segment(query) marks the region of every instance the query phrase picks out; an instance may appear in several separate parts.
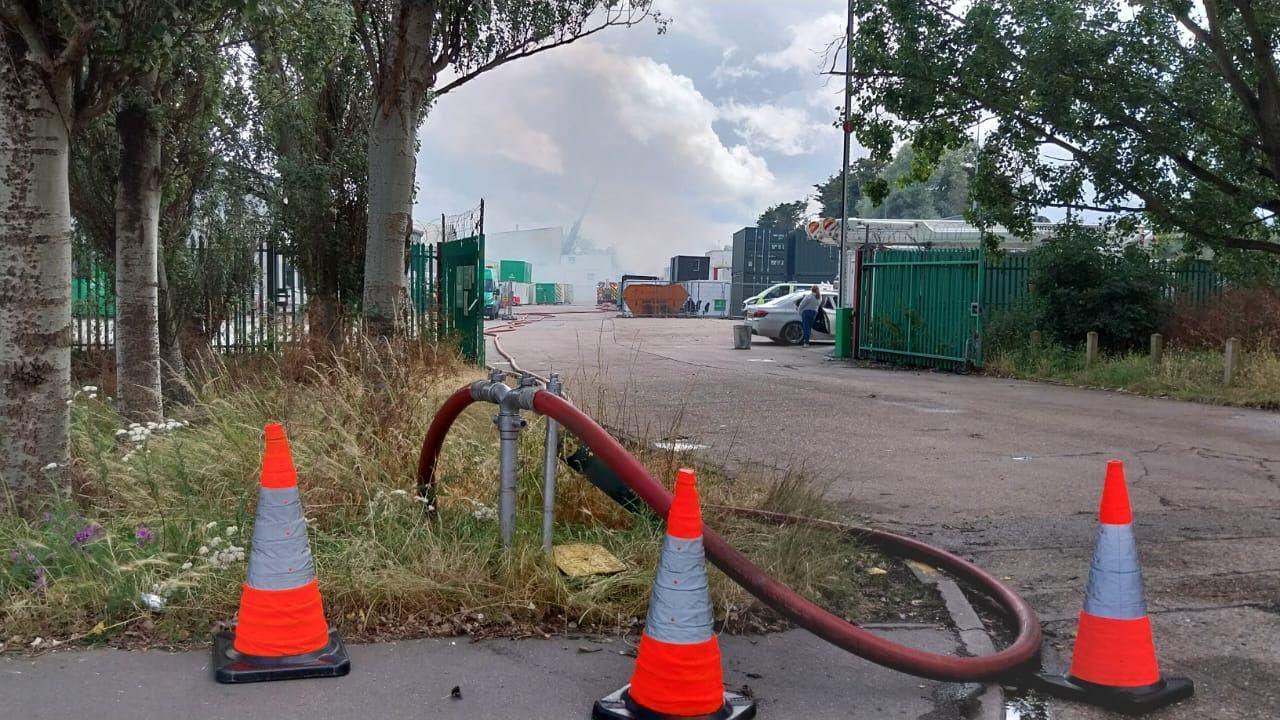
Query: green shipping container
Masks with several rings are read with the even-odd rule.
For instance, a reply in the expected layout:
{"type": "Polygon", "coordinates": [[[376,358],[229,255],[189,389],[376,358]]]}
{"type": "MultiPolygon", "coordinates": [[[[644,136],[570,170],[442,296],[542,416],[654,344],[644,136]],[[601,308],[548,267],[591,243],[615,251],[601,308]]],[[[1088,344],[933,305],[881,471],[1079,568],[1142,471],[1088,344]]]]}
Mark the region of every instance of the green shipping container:
{"type": "Polygon", "coordinates": [[[501,260],[499,264],[499,281],[505,282],[509,281],[514,282],[527,283],[532,282],[532,267],[531,263],[525,261],[511,260],[501,260]]]}
{"type": "Polygon", "coordinates": [[[557,299],[557,283],[537,283],[535,286],[535,300],[536,304],[555,304],[557,299]]]}

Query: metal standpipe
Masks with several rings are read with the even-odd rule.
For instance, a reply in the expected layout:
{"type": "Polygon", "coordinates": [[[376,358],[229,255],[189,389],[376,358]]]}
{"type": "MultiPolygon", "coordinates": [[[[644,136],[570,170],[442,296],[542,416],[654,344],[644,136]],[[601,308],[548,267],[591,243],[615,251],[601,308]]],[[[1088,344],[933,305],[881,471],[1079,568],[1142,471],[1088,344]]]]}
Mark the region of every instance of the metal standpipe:
{"type": "MultiPolygon", "coordinates": [[[[553,544],[554,509],[556,496],[556,478],[558,466],[559,440],[559,423],[550,417],[546,417],[547,426],[544,468],[544,485],[542,539],[543,549],[549,556],[552,552],[553,544]]],[[[558,373],[553,372],[548,376],[547,391],[557,396],[562,395],[562,384],[558,373]]]]}
{"type": "Polygon", "coordinates": [[[516,525],[517,468],[519,432],[528,424],[519,414],[520,408],[531,406],[531,401],[523,397],[537,388],[528,388],[523,377],[520,391],[514,391],[505,384],[505,371],[496,370],[491,373],[489,383],[477,383],[471,387],[473,398],[499,404],[499,411],[493,420],[499,431],[500,477],[498,508],[500,535],[504,547],[510,547],[514,540],[516,525]]]}

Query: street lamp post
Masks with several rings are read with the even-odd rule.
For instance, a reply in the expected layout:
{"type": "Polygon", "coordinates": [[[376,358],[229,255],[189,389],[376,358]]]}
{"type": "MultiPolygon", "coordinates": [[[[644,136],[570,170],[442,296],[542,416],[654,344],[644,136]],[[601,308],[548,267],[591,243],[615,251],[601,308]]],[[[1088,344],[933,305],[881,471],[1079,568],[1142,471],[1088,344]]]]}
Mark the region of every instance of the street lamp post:
{"type": "Polygon", "coordinates": [[[839,284],[840,306],[844,308],[850,306],[851,295],[849,289],[847,274],[847,223],[849,216],[848,202],[850,151],[852,125],[850,116],[851,110],[852,58],[851,48],[853,35],[853,0],[849,0],[847,11],[847,21],[845,37],[844,110],[842,117],[843,155],[841,177],[842,195],[840,204],[841,210],[839,233],[840,258],[839,265],[839,284]]]}

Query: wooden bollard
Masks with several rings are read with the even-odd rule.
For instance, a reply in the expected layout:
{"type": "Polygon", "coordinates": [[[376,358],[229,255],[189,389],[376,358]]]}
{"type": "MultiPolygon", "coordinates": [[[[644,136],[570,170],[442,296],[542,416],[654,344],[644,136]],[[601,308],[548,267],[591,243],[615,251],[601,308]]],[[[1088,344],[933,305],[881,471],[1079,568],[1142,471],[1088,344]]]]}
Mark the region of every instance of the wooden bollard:
{"type": "Polygon", "coordinates": [[[1097,331],[1091,331],[1087,333],[1086,348],[1086,367],[1090,366],[1096,362],[1098,357],[1098,345],[1099,337],[1097,331]]]}
{"type": "Polygon", "coordinates": [[[1030,347],[1033,349],[1038,349],[1041,347],[1042,339],[1042,333],[1038,330],[1033,330],[1030,334],[1030,347]]]}
{"type": "Polygon", "coordinates": [[[1164,343],[1163,335],[1159,333],[1153,333],[1150,338],[1150,358],[1153,363],[1157,365],[1161,364],[1163,355],[1164,343]]]}
{"type": "Polygon", "coordinates": [[[1239,338],[1232,337],[1226,341],[1224,349],[1224,360],[1223,385],[1231,385],[1238,360],[1239,352],[1239,338]]]}

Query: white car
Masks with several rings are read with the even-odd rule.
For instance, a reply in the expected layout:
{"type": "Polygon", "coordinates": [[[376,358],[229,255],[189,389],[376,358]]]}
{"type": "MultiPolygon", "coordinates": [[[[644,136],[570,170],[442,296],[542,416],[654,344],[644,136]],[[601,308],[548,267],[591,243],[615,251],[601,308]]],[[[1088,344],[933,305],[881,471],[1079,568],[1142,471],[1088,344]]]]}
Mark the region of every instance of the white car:
{"type": "MultiPolygon", "coordinates": [[[[792,281],[773,285],[758,294],[743,300],[743,310],[745,315],[750,316],[751,308],[800,291],[808,291],[814,283],[804,283],[792,281]]],[[[833,286],[820,282],[819,287],[822,291],[832,290],[833,286]]]]}
{"type": "MultiPolygon", "coordinates": [[[[745,322],[751,329],[752,334],[770,338],[776,343],[787,345],[796,345],[802,341],[803,327],[797,306],[803,295],[811,291],[806,289],[755,306],[747,311],[745,322]]],[[[824,321],[829,332],[819,330],[817,326],[811,332],[810,342],[834,342],[834,313],[838,300],[836,290],[824,288],[821,292],[820,316],[814,325],[824,321]]]]}

